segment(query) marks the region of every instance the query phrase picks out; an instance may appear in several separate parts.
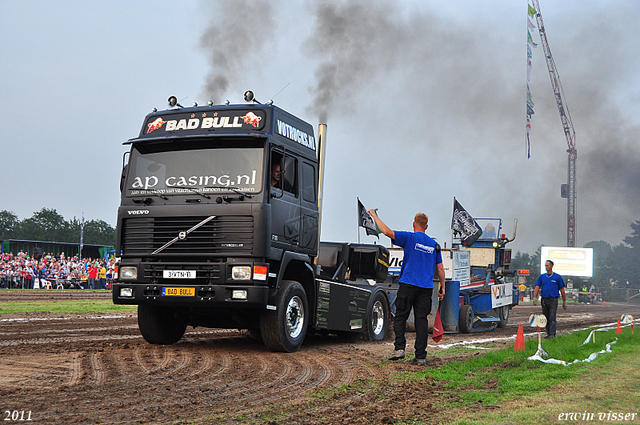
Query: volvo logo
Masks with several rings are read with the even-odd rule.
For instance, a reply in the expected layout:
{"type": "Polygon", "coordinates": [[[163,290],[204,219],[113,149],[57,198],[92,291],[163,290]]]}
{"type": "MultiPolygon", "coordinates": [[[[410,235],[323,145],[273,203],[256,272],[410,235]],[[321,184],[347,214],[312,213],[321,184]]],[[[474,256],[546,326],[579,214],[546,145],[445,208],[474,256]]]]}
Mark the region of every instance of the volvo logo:
{"type": "Polygon", "coordinates": [[[146,215],[150,213],[150,211],[148,210],[131,210],[126,212],[130,215],[146,215]]]}
{"type": "Polygon", "coordinates": [[[180,231],[177,236],[165,244],[161,247],[152,252],[152,256],[153,255],[157,254],[173,244],[179,240],[185,240],[188,234],[194,231],[200,227],[204,225],[215,218],[217,216],[210,216],[194,226],[189,229],[185,231],[180,231]]]}

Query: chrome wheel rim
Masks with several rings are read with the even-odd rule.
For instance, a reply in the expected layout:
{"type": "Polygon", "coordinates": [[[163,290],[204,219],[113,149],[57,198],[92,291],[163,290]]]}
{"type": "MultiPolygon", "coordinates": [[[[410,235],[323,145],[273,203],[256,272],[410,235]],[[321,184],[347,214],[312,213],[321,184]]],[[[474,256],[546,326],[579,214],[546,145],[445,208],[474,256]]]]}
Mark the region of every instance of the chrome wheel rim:
{"type": "Polygon", "coordinates": [[[286,326],[288,335],[293,339],[297,338],[301,335],[304,325],[304,306],[302,300],[299,296],[292,297],[287,306],[286,313],[286,326]]]}
{"type": "Polygon", "coordinates": [[[383,305],[381,301],[377,300],[374,304],[372,309],[372,313],[371,322],[374,335],[380,335],[384,328],[385,322],[384,313],[384,309],[383,305]]]}

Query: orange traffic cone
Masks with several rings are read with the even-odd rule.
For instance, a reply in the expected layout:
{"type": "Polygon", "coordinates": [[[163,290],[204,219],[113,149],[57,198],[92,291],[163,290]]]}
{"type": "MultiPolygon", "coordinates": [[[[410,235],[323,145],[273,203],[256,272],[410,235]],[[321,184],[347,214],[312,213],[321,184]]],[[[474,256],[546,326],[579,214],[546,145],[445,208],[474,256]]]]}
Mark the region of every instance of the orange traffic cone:
{"type": "Polygon", "coordinates": [[[518,330],[517,336],[515,341],[514,350],[515,351],[521,351],[525,350],[525,345],[523,331],[523,326],[524,325],[520,324],[518,330]]]}
{"type": "Polygon", "coordinates": [[[621,323],[619,318],[617,322],[616,334],[621,334],[622,332],[621,323]]]}
{"type": "Polygon", "coordinates": [[[603,304],[601,305],[605,306],[605,301],[603,299],[603,304]]]}

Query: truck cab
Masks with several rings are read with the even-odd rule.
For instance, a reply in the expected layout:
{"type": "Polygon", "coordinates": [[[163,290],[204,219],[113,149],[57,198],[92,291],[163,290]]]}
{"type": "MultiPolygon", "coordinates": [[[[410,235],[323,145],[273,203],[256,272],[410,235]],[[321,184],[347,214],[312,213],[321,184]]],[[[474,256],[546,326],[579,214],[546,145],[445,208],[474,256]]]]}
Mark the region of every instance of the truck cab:
{"type": "MultiPolygon", "coordinates": [[[[276,351],[296,351],[310,326],[331,330],[326,317],[333,316],[333,329],[365,331],[363,316],[358,327],[349,327],[349,319],[330,309],[318,310],[331,305],[324,297],[340,279],[319,281],[316,277],[323,268],[315,262],[319,248],[319,164],[318,143],[311,125],[272,104],[211,105],[182,108],[174,100],[172,108],[147,115],[138,136],[126,142],[130,151],[125,154],[120,184],[121,198],[117,222],[116,253],[120,259],[118,276],[113,287],[113,303],[138,305],[138,324],[143,337],[150,343],[171,344],[181,339],[187,326],[259,330],[266,347],[276,351]]],[[[351,293],[358,310],[370,315],[367,303],[375,291],[362,285],[351,293]]]]}

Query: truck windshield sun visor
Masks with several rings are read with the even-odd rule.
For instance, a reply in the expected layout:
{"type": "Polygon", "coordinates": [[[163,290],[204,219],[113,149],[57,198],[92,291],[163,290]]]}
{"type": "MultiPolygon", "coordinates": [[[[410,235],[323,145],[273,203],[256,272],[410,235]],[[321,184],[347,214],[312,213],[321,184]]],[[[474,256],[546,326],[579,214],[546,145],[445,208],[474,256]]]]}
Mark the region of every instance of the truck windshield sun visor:
{"type": "Polygon", "coordinates": [[[248,198],[262,191],[264,176],[264,167],[263,163],[264,149],[259,147],[245,147],[239,148],[195,149],[154,152],[143,152],[134,148],[129,162],[129,170],[125,187],[125,195],[129,197],[141,197],[156,196],[166,200],[168,195],[183,195],[193,193],[208,199],[213,195],[234,193],[248,198]]]}

